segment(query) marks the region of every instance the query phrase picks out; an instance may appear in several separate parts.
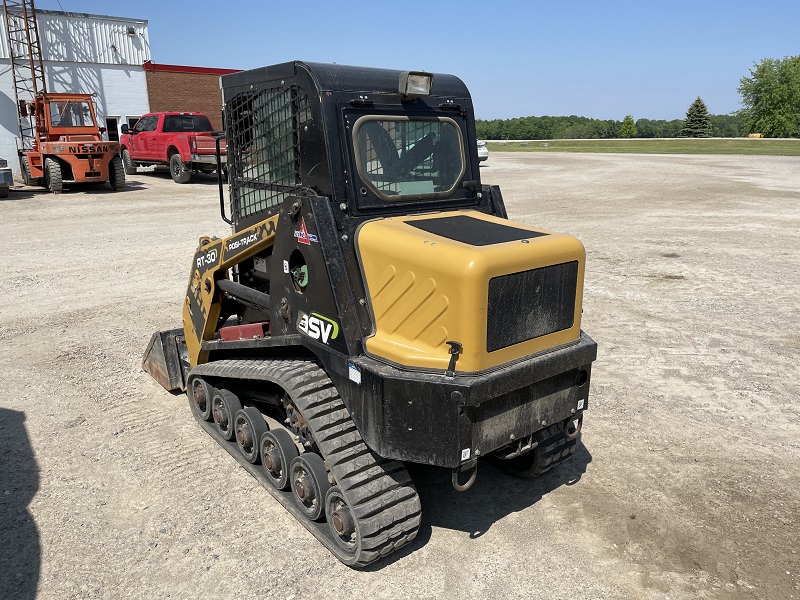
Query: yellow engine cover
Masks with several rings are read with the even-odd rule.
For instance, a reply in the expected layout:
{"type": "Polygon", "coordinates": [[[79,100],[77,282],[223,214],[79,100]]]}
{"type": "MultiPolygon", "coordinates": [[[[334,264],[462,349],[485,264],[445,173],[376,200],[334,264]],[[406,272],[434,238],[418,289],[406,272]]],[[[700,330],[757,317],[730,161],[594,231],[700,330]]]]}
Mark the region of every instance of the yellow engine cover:
{"type": "MultiPolygon", "coordinates": [[[[456,364],[456,372],[481,371],[579,339],[585,258],[585,251],[581,242],[571,236],[549,232],[470,210],[388,218],[366,222],[358,229],[356,242],[374,320],[374,334],[365,340],[368,354],[403,366],[446,370],[450,359],[448,340],[462,343],[463,350],[456,364]],[[540,302],[556,299],[566,308],[557,330],[500,347],[487,331],[487,327],[508,325],[498,311],[515,304],[532,313],[537,294],[546,294],[547,277],[525,279],[525,273],[548,266],[569,264],[576,280],[567,288],[571,297],[563,298],[563,289],[552,293],[540,302]],[[495,287],[494,306],[490,307],[490,285],[493,279],[520,273],[518,278],[504,278],[502,286],[495,287]],[[504,293],[506,298],[498,303],[498,293],[504,293]],[[569,310],[573,292],[574,311],[569,310]],[[518,283],[532,289],[519,289],[518,283]]],[[[538,319],[533,313],[508,315],[512,328],[538,319]]],[[[502,339],[514,339],[514,331],[505,331],[502,339]]]]}

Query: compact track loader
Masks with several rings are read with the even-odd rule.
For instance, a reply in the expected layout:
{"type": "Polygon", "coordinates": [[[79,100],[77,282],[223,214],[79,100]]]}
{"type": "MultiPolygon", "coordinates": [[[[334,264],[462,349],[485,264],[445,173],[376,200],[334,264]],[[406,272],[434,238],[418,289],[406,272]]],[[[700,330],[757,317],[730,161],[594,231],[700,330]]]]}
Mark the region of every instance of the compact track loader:
{"type": "Polygon", "coordinates": [[[499,188],[481,184],[472,103],[467,87],[455,76],[296,62],[222,76],[229,170],[230,210],[220,194],[221,217],[233,226],[231,237],[202,237],[192,262],[180,329],[154,333],[142,366],[169,391],[185,390],[198,424],[244,466],[342,562],[355,567],[367,565],[414,539],[420,522],[420,500],[404,465],[405,461],[451,469],[454,487],[465,491],[477,477],[478,458],[491,457],[518,474],[540,475],[573,454],[588,400],[591,367],[597,346],[580,328],[585,252],[577,239],[508,220],[499,188]]]}

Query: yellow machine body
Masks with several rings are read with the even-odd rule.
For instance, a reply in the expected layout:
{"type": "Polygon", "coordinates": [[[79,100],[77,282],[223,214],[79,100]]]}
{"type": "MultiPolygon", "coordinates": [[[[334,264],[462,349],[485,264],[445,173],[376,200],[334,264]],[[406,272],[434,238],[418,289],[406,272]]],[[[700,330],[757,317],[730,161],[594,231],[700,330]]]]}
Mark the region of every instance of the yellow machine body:
{"type": "Polygon", "coordinates": [[[368,354],[400,365],[430,369],[446,369],[450,359],[447,340],[456,340],[464,347],[456,365],[459,372],[477,372],[579,340],[585,257],[585,250],[580,241],[568,235],[552,233],[475,211],[468,210],[437,214],[441,217],[463,215],[497,224],[531,231],[531,238],[479,246],[472,245],[427,232],[410,224],[431,215],[406,216],[369,221],[362,225],[357,235],[357,247],[368,290],[375,327],[374,334],[365,341],[368,354]],[[577,260],[578,266],[574,313],[571,327],[492,351],[487,350],[488,287],[492,278],[577,260]]]}

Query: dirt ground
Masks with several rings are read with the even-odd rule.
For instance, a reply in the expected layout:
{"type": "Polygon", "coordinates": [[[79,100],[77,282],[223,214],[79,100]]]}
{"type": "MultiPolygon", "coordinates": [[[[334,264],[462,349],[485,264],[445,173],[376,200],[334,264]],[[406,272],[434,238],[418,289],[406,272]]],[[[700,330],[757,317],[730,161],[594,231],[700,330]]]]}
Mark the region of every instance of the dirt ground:
{"type": "Polygon", "coordinates": [[[511,218],[580,237],[588,251],[583,327],[600,345],[581,445],[570,464],[536,481],[517,480],[481,463],[475,488],[459,495],[450,486],[447,472],[413,468],[423,504],[423,525],[414,544],[363,572],[344,567],[196,425],[184,396],[171,396],[139,369],[142,355],[152,331],[178,325],[191,256],[200,234],[224,235],[213,176],[179,187],[164,174],[136,174],[123,194],[85,187],[56,196],[33,190],[16,190],[0,206],[3,246],[0,293],[0,598],[9,600],[87,598],[510,598],[589,599],[800,598],[800,407],[800,274],[800,159],[779,157],[606,155],[493,153],[482,172],[484,182],[501,184],[511,218]]]}

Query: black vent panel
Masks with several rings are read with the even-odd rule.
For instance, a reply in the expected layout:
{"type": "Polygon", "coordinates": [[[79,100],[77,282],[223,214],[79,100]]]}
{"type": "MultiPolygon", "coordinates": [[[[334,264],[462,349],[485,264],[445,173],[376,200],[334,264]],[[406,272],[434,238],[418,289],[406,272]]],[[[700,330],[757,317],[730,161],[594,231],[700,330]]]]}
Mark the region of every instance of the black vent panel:
{"type": "Polygon", "coordinates": [[[578,261],[574,261],[492,278],[489,283],[488,302],[487,351],[493,351],[572,327],[574,323],[575,299],[577,287],[578,261]]]}

